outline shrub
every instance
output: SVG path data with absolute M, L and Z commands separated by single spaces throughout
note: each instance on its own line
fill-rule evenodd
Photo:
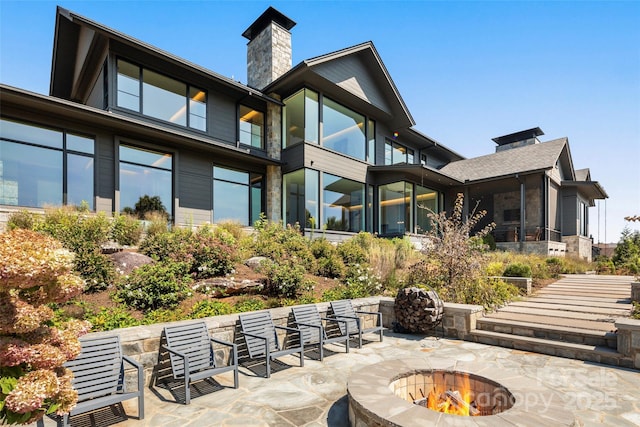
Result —
M 130 275 L 124 277 L 118 285 L 117 298 L 132 308 L 148 311 L 163 308 L 171 308 L 175 306 L 189 295 L 189 286 L 193 280 L 189 277 L 189 267 L 187 263 L 159 262 L 159 263 L 143 265 L 132 271 Z
M 503 273 L 505 268 L 502 262 L 497 262 L 493 261 L 495 262 L 489 262 L 486 267 L 485 269 L 487 276 L 501 276 Z
M 509 277 L 531 277 L 531 267 L 528 265 L 520 263 L 513 263 L 508 265 L 507 266 L 503 273 L 504 276 Z
M 621 237 L 615 249 L 612 261 L 617 268 L 626 272 L 635 274 L 640 271 L 640 231 L 637 230 L 632 232 L 629 228 L 625 227 L 622 232 Z
M 336 246 L 335 246 L 325 238 L 317 238 L 310 241 L 309 247 L 313 256 L 317 259 L 324 258 L 328 258 L 336 254 L 337 252 Z
M 21 210 L 11 214 L 7 222 L 7 229 L 12 230 L 17 228 L 29 230 L 33 230 L 37 222 L 37 217 L 32 213 L 26 210 Z
M 519 289 L 513 285 L 507 283 L 499 279 L 484 279 L 478 278 L 461 287 L 454 288 L 443 286 L 434 288 L 444 301 L 465 304 L 483 305 L 486 310 L 491 310 L 503 305 L 509 301 L 519 296 Z
M 72 320 L 51 326 L 54 312 L 47 304 L 65 302 L 82 291 L 84 281 L 77 275 L 72 273 L 73 255 L 54 239 L 30 230 L 15 229 L 0 235 L 0 307 L 2 311 L 0 318 L 0 419 L 3 424 L 28 424 L 40 419 L 46 413 L 67 413 L 74 407 L 77 400 L 77 392 L 71 387 L 72 373 L 62 365 L 77 356 L 81 349 L 78 337 L 89 329 L 89 323 Z
M 486 259 L 482 245 L 478 244 L 477 239 L 471 238 L 472 232 L 488 212 L 473 209 L 470 217 L 466 218 L 463 215 L 464 196 L 459 192 L 456 199 L 453 210 L 450 216 L 443 212 L 439 213 L 429 212 L 428 216 L 434 226 L 427 232 L 423 252 L 429 258 L 433 259 L 440 270 L 439 276 L 445 280 L 441 285 L 453 288 L 450 293 L 454 295 L 468 292 L 464 288 L 478 279 L 482 272 Z M 481 238 L 488 234 L 496 224 L 492 223 L 476 233 L 474 237 Z
M 102 213 L 95 215 L 88 215 L 80 212 L 71 206 L 52 209 L 47 209 L 43 220 L 36 223 L 35 229 L 50 235 L 57 239 L 68 249 L 76 253 L 74 269 L 86 280 L 86 290 L 91 292 L 105 289 L 114 282 L 115 270 L 109 259 L 101 253 L 100 246 L 109 239 L 111 227 L 110 220 Z
M 310 288 L 311 284 L 304 277 L 305 271 L 304 267 L 290 260 L 284 260 L 279 262 L 275 262 L 270 260 L 264 260 L 260 266 L 260 270 L 266 277 L 265 291 L 272 296 L 294 298 L 300 293 Z
M 366 251 L 371 246 L 367 246 L 367 249 L 363 248 L 359 242 L 359 240 L 356 236 L 350 239 L 339 244 L 337 248 L 337 251 L 343 260 L 346 265 L 355 264 L 363 264 L 368 262 L 368 256 Z M 359 236 L 366 233 L 360 233 Z
M 114 266 L 110 259 L 106 256 L 97 248 L 81 248 L 76 251 L 74 268 L 85 280 L 85 291 L 90 292 L 98 292 L 106 289 L 115 282 L 116 275 Z
M 315 258 L 310 248 L 310 242 L 302 235 L 298 226 L 294 226 L 288 225 L 284 228 L 281 223 L 269 222 L 262 216 L 260 220 L 256 221 L 254 226 L 256 231 L 252 246 L 253 251 L 255 255 L 281 260 L 290 259 L 304 267 L 306 271 L 314 272 L 315 266 Z
M 606 257 L 599 257 L 596 261 L 596 270 L 598 274 L 615 274 L 616 270 L 615 266 L 612 260 Z
M 220 241 L 210 227 L 202 227 L 195 231 L 177 228 L 169 232 L 153 234 L 148 235 L 140 244 L 139 250 L 144 254 L 160 261 L 166 261 L 185 262 L 188 266 L 188 272 L 195 277 L 201 279 L 224 275 L 232 271 L 236 258 L 235 248 Z
M 333 254 L 328 257 L 324 257 L 317 260 L 317 273 L 319 276 L 333 278 L 340 278 L 344 276 L 347 270 L 345 265 L 341 258 L 337 254 Z
M 128 215 L 115 214 L 112 224 L 111 236 L 113 240 L 122 245 L 134 246 L 138 243 L 142 234 L 142 225 L 136 217 Z
M 634 301 L 633 300 L 632 305 L 633 305 L 631 314 L 631 318 L 640 320 L 640 302 Z
M 245 312 L 261 310 L 266 308 L 265 302 L 261 299 L 255 298 L 248 298 L 240 300 L 234 304 L 234 312 Z
M 548 269 L 551 276 L 551 277 L 555 278 L 559 277 L 560 274 L 562 270 L 562 261 L 560 258 L 556 257 L 550 257 L 545 260 Z
M 175 309 L 158 309 L 149 311 L 144 314 L 143 324 L 153 324 L 160 323 L 173 322 L 183 320 L 189 318 L 180 308 Z
M 154 235 L 160 233 L 164 233 L 168 231 L 169 227 L 168 220 L 166 214 L 158 212 L 147 212 L 144 216 L 144 220 L 147 222 L 145 227 L 146 235 Z
M 376 275 L 373 269 L 367 266 L 356 265 L 355 264 L 349 268 L 345 282 L 349 294 L 349 298 L 357 298 L 380 295 L 383 289 L 380 277 Z
M 197 303 L 193 306 L 189 314 L 189 318 L 196 319 L 215 316 L 229 314 L 233 313 L 233 307 L 229 304 L 224 302 L 211 300 L 202 300 Z
M 92 331 L 107 331 L 122 328 L 136 326 L 140 325 L 142 322 L 132 316 L 129 311 L 122 307 L 117 306 L 109 308 L 101 307 L 98 312 L 88 312 L 86 315 L 87 320 L 92 324 Z

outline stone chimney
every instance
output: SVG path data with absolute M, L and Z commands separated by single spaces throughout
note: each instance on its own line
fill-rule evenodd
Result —
M 496 152 L 507 150 L 540 143 L 538 136 L 544 135 L 544 132 L 538 127 L 530 129 L 498 137 L 491 139 L 498 145 L 496 148 Z
M 271 6 L 241 35 L 249 40 L 247 47 L 247 85 L 261 90 L 273 81 L 291 69 L 292 64 L 291 34 L 289 30 L 297 24 Z

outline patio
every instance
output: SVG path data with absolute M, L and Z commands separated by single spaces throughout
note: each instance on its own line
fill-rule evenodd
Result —
M 240 389 L 225 388 L 213 381 L 204 381 L 192 387 L 192 403 L 187 406 L 175 402 L 175 397 L 166 389 L 157 387 L 145 389 L 145 420 L 129 419 L 109 409 L 79 416 L 72 420 L 72 426 L 100 426 L 115 425 L 123 427 L 154 426 L 349 426 L 347 382 L 352 372 L 386 360 L 399 359 L 422 359 L 427 365 L 439 368 L 447 367 L 464 370 L 479 366 L 509 374 L 511 380 L 522 384 L 521 390 L 528 391 L 516 397 L 524 407 L 524 415 L 518 418 L 518 425 L 525 426 L 539 425 L 541 417 L 546 425 L 640 426 L 640 372 L 634 370 L 451 339 L 399 334 L 386 330 L 384 342 L 378 342 L 375 335 L 368 335 L 362 349 L 354 348 L 346 355 L 341 345 L 327 345 L 324 362 L 306 358 L 304 368 L 298 367 L 294 355 L 281 358 L 291 366 L 273 363 L 271 379 L 262 378 L 259 368 L 240 367 Z M 495 425 L 491 417 L 466 418 L 450 415 L 438 425 Z M 550 389 L 557 391 L 562 401 L 545 410 L 546 391 Z M 126 414 L 137 416 L 135 400 L 124 403 Z M 227 373 L 216 378 L 225 386 L 232 385 L 232 373 Z M 526 412 L 528 405 L 538 408 L 528 419 Z M 53 421 L 47 419 L 44 426 L 54 426 Z

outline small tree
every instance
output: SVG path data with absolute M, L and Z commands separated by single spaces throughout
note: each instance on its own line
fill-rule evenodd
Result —
M 631 231 L 627 226 L 622 230 L 622 234 L 619 242 L 615 249 L 612 260 L 616 267 L 617 268 L 625 269 L 632 273 L 636 273 L 640 272 L 640 231 Z
M 84 286 L 83 280 L 73 273 L 73 255 L 54 238 L 29 230 L 16 229 L 0 235 L 0 337 L 0 419 L 3 424 L 24 424 L 36 421 L 46 413 L 68 413 L 77 402 L 77 393 L 71 386 L 72 372 L 63 367 L 63 363 L 76 357 L 80 351 L 78 336 L 89 330 L 89 324 L 73 320 L 54 327 L 51 323 L 53 312 L 47 303 L 61 303 L 80 293 Z
M 495 223 L 491 223 L 471 236 L 476 226 L 488 212 L 482 210 L 477 212 L 477 204 L 470 217 L 464 219 L 463 214 L 464 195 L 459 193 L 456 199 L 453 211 L 448 218 L 446 212 L 437 213 L 429 211 L 428 216 L 432 223 L 431 229 L 426 234 L 422 252 L 435 262 L 437 273 L 443 286 L 454 300 L 462 300 L 461 296 L 464 292 L 464 288 L 478 278 L 482 272 L 485 259 L 483 252 L 485 246 L 482 242 L 482 237 L 486 235 L 495 227 Z

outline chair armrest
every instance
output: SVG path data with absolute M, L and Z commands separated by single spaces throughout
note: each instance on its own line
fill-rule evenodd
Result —
M 376 312 L 360 311 L 355 311 L 355 313 L 360 314 L 377 315 L 381 314 L 380 312 Z
M 162 348 L 163 348 L 171 353 L 172 353 L 183 359 L 188 360 L 186 355 L 185 354 L 174 349 L 168 346 L 163 345 Z
M 297 326 L 298 325 L 315 328 L 320 329 L 322 329 L 322 326 L 320 325 L 306 323 L 300 322 L 295 322 Z M 296 330 L 298 329 L 293 329 Z
M 138 380 L 138 393 L 143 393 L 144 385 L 144 371 L 143 367 L 140 363 L 128 356 L 123 355 L 123 361 L 131 365 L 136 368 L 137 372 Z M 125 388 L 126 381 L 123 385 L 123 391 L 127 392 Z
M 218 344 L 230 347 L 234 347 L 238 345 L 237 344 L 222 340 L 213 338 L 210 338 L 211 341 Z
M 281 326 L 276 326 L 274 325 L 276 329 L 286 330 L 290 332 L 299 333 L 300 333 L 300 330 L 296 328 L 293 328 Z
M 359 321 L 361 320 L 360 317 L 356 316 L 345 316 L 339 315 L 341 316 L 334 315 L 333 319 L 349 319 Z
M 355 312 L 359 314 L 372 315 L 377 316 L 379 322 L 379 326 L 382 326 L 382 313 L 380 312 L 373 312 L 361 311 L 357 311 Z
M 347 324 L 349 322 L 346 320 L 335 318 L 325 317 L 327 318 L 321 318 L 321 320 L 329 321 L 334 322 Z

